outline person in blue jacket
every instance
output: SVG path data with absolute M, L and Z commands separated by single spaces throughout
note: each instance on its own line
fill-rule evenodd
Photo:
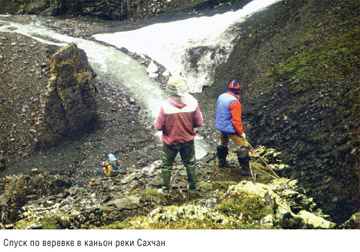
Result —
M 246 139 L 246 136 L 243 130 L 241 117 L 242 111 L 239 94 L 240 87 L 239 83 L 234 80 L 228 84 L 227 91 L 219 96 L 217 101 L 215 127 L 219 132 L 219 144 L 217 147 L 217 154 L 219 162 L 219 167 L 226 168 L 234 168 L 226 160 L 228 153 L 228 146 L 230 138 L 238 147 L 238 160 L 241 167 L 241 175 L 246 176 L 251 176 L 249 161 L 250 159 L 248 153 L 249 145 Z

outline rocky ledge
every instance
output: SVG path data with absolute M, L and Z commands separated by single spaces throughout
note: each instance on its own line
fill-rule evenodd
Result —
M 9 229 L 96 229 L 100 228 L 113 229 L 162 229 L 166 228 L 177 229 L 276 229 L 280 228 L 295 229 L 355 228 L 359 220 L 355 216 L 342 226 L 335 224 L 328 215 L 324 214 L 311 197 L 307 196 L 305 189 L 299 186 L 297 181 L 284 178 L 275 179 L 269 169 L 273 168 L 278 174 L 283 174 L 289 167 L 281 163 L 275 150 L 260 148 L 251 154 L 252 171 L 257 174 L 256 178 L 239 176 L 239 168 L 231 169 L 219 169 L 216 164 L 215 153 L 210 153 L 197 163 L 198 195 L 190 195 L 187 190 L 186 173 L 179 159 L 174 167 L 172 179 L 172 188 L 170 194 L 159 193 L 157 189 L 161 188 L 161 177 L 160 162 L 138 169 L 128 168 L 126 172 L 115 177 L 98 176 L 90 180 L 87 185 L 79 185 L 73 179 L 71 174 L 52 174 L 46 171 L 34 170 L 29 174 L 7 176 L 0 181 L 0 205 L 2 228 Z M 237 155 L 230 152 L 229 161 L 234 163 Z M 263 166 L 263 161 L 267 160 L 268 166 Z

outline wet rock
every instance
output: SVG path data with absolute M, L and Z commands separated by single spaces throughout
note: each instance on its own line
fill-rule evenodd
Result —
M 158 68 L 152 61 L 147 68 L 146 70 L 151 78 L 155 78 L 159 75 L 156 73 L 158 70 Z
M 204 199 L 199 201 L 198 204 L 201 205 L 202 205 L 208 208 L 214 208 L 216 205 L 217 204 L 219 203 L 218 199 L 214 198 L 209 198 L 211 199 Z
M 138 178 L 138 174 L 134 173 L 131 174 L 125 177 L 121 180 L 121 183 L 125 184 L 129 184 L 130 183 L 134 180 L 136 180 Z
M 117 209 L 122 210 L 131 210 L 139 207 L 141 197 L 134 196 L 130 196 L 124 198 L 118 199 L 111 201 L 109 201 L 106 205 L 110 206 L 114 205 Z
M 0 171 L 4 170 L 6 167 L 6 161 L 5 157 L 1 154 L 0 155 Z

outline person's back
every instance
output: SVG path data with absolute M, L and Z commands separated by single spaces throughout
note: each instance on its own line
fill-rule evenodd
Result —
M 163 130 L 162 139 L 165 143 L 171 145 L 175 145 L 179 143 L 183 143 L 188 142 L 193 140 L 196 134 L 194 128 L 202 126 L 202 117 L 198 108 L 198 103 L 196 99 L 189 94 L 184 94 L 182 101 L 176 101 L 173 97 L 169 97 L 162 105 L 159 116 L 155 124 L 155 130 Z
M 187 172 L 189 185 L 189 192 L 196 193 L 195 157 L 195 150 L 194 139 L 196 135 L 194 128 L 199 127 L 203 125 L 203 119 L 196 99 L 188 93 L 188 88 L 185 82 L 180 77 L 170 77 L 167 87 L 167 92 L 171 95 L 162 105 L 158 116 L 155 122 L 155 129 L 162 132 L 162 139 L 163 143 L 162 152 L 162 192 L 168 193 L 173 162 L 178 152 L 179 152 Z
M 219 132 L 219 143 L 217 147 L 217 154 L 219 162 L 219 167 L 226 168 L 235 168 L 225 160 L 228 154 L 228 146 L 230 138 L 238 147 L 238 161 L 242 168 L 241 174 L 245 176 L 250 176 L 251 172 L 249 166 L 248 143 L 242 125 L 242 108 L 239 95 L 240 84 L 233 80 L 228 84 L 226 93 L 220 95 L 217 100 L 216 111 L 215 127 Z
M 232 116 L 231 112 L 229 108 L 231 103 L 239 100 L 234 96 L 228 93 L 223 93 L 223 94 L 219 96 L 217 101 L 216 110 L 215 128 L 220 131 L 227 133 L 231 133 L 233 134 L 237 133 L 232 123 Z

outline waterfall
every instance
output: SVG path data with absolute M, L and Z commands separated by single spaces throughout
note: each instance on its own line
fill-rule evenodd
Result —
M 212 16 L 193 17 L 187 19 L 164 23 L 157 23 L 135 30 L 111 33 L 97 34 L 93 36 L 96 39 L 113 45 L 119 48 L 125 48 L 132 52 L 146 55 L 164 66 L 172 74 L 177 74 L 181 73 L 190 86 L 190 91 L 194 93 L 201 92 L 203 86 L 208 86 L 212 84 L 216 66 L 227 59 L 233 48 L 232 42 L 236 37 L 236 33 L 232 33 L 230 28 L 231 26 L 242 22 L 252 15 L 281 0 L 254 0 L 241 9 L 234 11 L 230 11 Z M 194 66 L 194 59 L 196 63 Z

